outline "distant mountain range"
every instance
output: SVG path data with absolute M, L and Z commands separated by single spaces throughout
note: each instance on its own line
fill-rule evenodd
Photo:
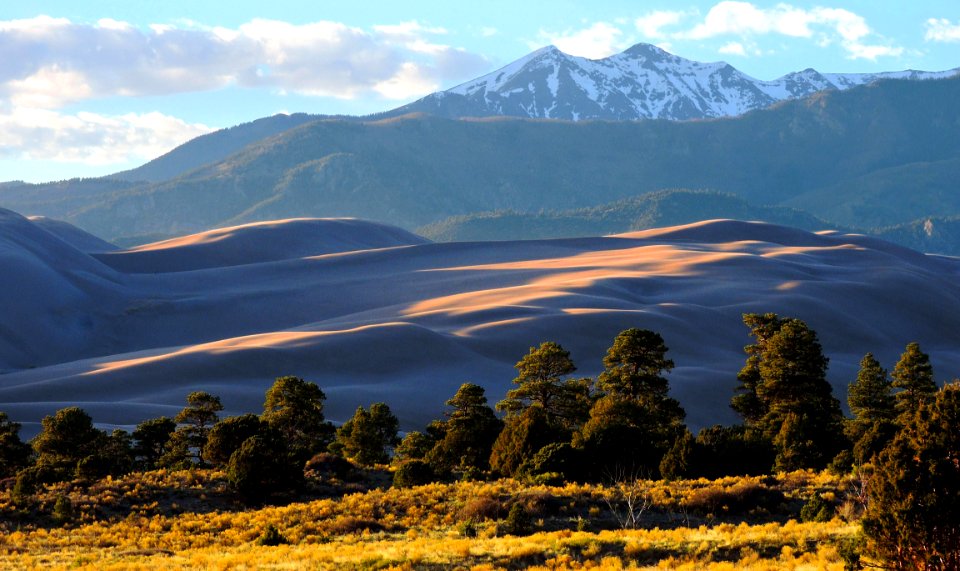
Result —
M 212 228 L 262 220 L 306 216 L 353 216 L 414 228 L 440 223 L 428 232 L 498 238 L 478 231 L 491 226 L 506 231 L 505 211 L 526 224 L 525 233 L 541 227 L 552 236 L 553 215 L 530 213 L 559 212 L 571 228 L 594 234 L 635 229 L 636 206 L 627 199 L 669 188 L 706 189 L 735 196 L 744 204 L 722 204 L 704 195 L 688 199 L 657 223 L 691 222 L 693 213 L 710 211 L 709 217 L 751 217 L 789 224 L 780 214 L 796 217 L 796 225 L 810 229 L 818 218 L 826 226 L 890 232 L 889 237 L 946 254 L 960 251 L 949 230 L 960 213 L 960 197 L 955 183 L 960 177 L 960 77 L 926 81 L 896 80 L 940 77 L 954 72 L 902 72 L 868 75 L 799 72 L 771 82 L 757 82 L 725 64 L 699 64 L 642 44 L 604 60 L 576 58 L 552 49 L 541 50 L 495 73 L 383 115 L 379 119 L 306 115 L 277 115 L 199 137 L 138 168 L 99 179 L 80 179 L 46 184 L 0 183 L 0 206 L 27 214 L 66 220 L 112 242 L 130 245 Z M 778 105 L 731 118 L 691 121 L 559 121 L 505 117 L 441 118 L 498 113 L 583 119 L 593 117 L 626 118 L 630 108 L 646 117 L 687 118 L 739 113 L 783 99 Z M 925 221 L 935 216 L 938 236 L 890 227 Z M 622 213 L 568 212 L 626 200 Z M 464 103 L 441 108 L 438 102 Z M 421 113 L 392 117 L 419 108 Z
M 168 181 L 136 184 L 105 180 L 0 187 L 0 205 L 20 212 L 64 219 L 110 241 L 127 236 L 169 236 L 251 221 L 306 216 L 356 216 L 416 229 L 452 216 L 499 210 L 526 212 L 587 208 L 667 188 L 707 189 L 732 194 L 756 206 L 786 205 L 804 210 L 834 225 L 868 229 L 907 223 L 922 218 L 960 216 L 960 197 L 954 181 L 960 178 L 960 77 L 936 81 L 885 81 L 844 91 L 829 91 L 735 118 L 708 121 L 574 122 L 519 119 L 451 120 L 421 114 L 374 122 L 334 120 L 311 121 L 249 144 L 222 161 L 207 164 Z
M 868 74 L 821 73 L 812 69 L 791 73 L 771 81 L 754 79 L 724 62 L 705 63 L 689 60 L 669 53 L 653 45 L 640 43 L 621 53 L 597 61 L 565 54 L 553 46 L 542 48 L 494 72 L 451 89 L 433 94 L 389 113 L 393 116 L 414 112 L 423 112 L 450 118 L 464 117 L 503 116 L 573 120 L 597 119 L 614 120 L 662 119 L 683 120 L 737 116 L 752 110 L 763 109 L 781 101 L 805 97 L 826 90 L 843 90 L 885 79 L 940 79 L 956 75 L 960 69 L 932 72 L 914 70 Z

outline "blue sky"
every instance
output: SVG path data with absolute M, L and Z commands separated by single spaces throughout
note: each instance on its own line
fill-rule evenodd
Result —
M 388 109 L 486 73 L 551 42 L 567 53 L 599 59 L 640 42 L 654 43 L 680 56 L 701 61 L 727 61 L 755 78 L 768 79 L 809 67 L 828 72 L 864 72 L 909 69 L 940 70 L 960 67 L 960 3 L 955 0 L 880 1 L 842 0 L 818 2 L 702 1 L 485 2 L 421 1 L 388 2 L 264 1 L 205 2 L 173 0 L 162 2 L 41 1 L 0 4 L 0 181 L 21 179 L 34 182 L 104 174 L 134 167 L 204 132 L 281 112 L 364 114 Z

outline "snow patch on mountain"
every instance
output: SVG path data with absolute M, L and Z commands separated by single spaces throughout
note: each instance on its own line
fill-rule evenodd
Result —
M 910 70 L 867 74 L 823 73 L 810 69 L 791 73 L 771 81 L 758 80 L 723 62 L 704 63 L 685 59 L 648 44 L 638 44 L 621 53 L 597 60 L 569 55 L 552 46 L 542 48 L 496 71 L 443 92 L 436 93 L 396 110 L 395 114 L 420 111 L 446 116 L 493 116 L 497 115 L 574 120 L 593 119 L 624 120 L 651 119 L 683 120 L 735 116 L 785 100 L 804 97 L 828 89 L 842 90 L 884 79 L 940 79 L 956 75 L 960 68 L 936 72 Z

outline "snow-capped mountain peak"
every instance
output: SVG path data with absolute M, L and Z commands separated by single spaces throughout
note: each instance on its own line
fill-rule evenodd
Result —
M 945 78 L 960 73 L 960 68 L 941 72 L 906 71 L 871 74 L 823 74 L 810 68 L 770 81 L 757 80 L 741 72 L 726 62 L 703 63 L 679 57 L 653 45 L 641 43 L 606 58 L 595 60 L 565 54 L 554 46 L 541 48 L 491 73 L 443 92 L 435 93 L 391 113 L 424 112 L 450 117 L 507 115 L 532 118 L 632 120 L 643 119 L 687 120 L 739 115 L 751 110 L 764 108 L 782 100 L 802 97 L 828 89 L 844 89 L 886 78 L 913 79 Z

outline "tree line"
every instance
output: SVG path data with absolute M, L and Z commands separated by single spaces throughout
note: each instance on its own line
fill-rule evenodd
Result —
M 870 501 L 862 524 L 876 554 L 888 561 L 913 561 L 917 565 L 937 561 L 960 563 L 960 466 L 960 382 L 937 386 L 928 355 L 911 342 L 889 374 L 870 353 L 863 357 L 857 378 L 850 383 L 847 400 L 853 418 L 845 418 L 826 378 L 828 363 L 815 332 L 799 319 L 771 314 L 744 314 L 752 339 L 730 405 L 743 420 L 739 425 L 705 427 L 695 435 L 686 427 L 683 407 L 670 396 L 666 374 L 675 367 L 662 336 L 646 329 L 628 329 L 618 334 L 603 359 L 604 370 L 597 378 L 579 377 L 569 352 L 553 341 L 534 347 L 516 363 L 515 387 L 492 407 L 482 386 L 465 382 L 447 402 L 446 416 L 399 438 L 399 421 L 385 402 L 359 408 L 342 426 L 334 427 L 324 416 L 325 393 L 315 384 L 293 376 L 279 377 L 266 393 L 263 412 L 220 419 L 220 398 L 202 391 L 188 394 L 186 407 L 174 418 L 162 417 L 141 422 L 132 433 L 98 431 L 85 411 L 71 406 L 43 419 L 41 432 L 28 444 L 19 440 L 19 425 L 0 412 L 0 477 L 16 477 L 12 496 L 24 501 L 38 485 L 77 478 L 90 480 L 137 470 L 178 469 L 209 466 L 224 469 L 232 486 L 244 498 L 259 502 L 276 493 L 295 493 L 303 484 L 304 466 L 331 466 L 346 460 L 362 467 L 391 464 L 395 486 L 408 486 L 458 478 L 513 477 L 539 483 L 599 481 L 615 473 L 664 479 L 753 475 L 800 469 L 829 469 L 842 473 L 856 470 L 867 479 Z

